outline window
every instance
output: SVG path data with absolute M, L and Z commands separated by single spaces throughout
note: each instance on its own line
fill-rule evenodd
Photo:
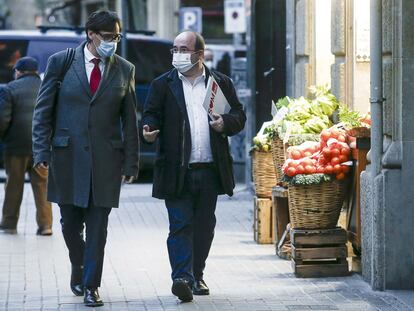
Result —
M 0 39 L 0 84 L 7 83 L 13 80 L 13 72 L 12 68 L 18 59 L 26 55 L 27 51 L 28 44 L 28 40 L 8 40 Z
M 169 50 L 172 46 L 170 44 L 162 42 L 138 40 L 128 40 L 127 47 L 128 45 L 128 60 L 136 66 L 136 76 L 135 74 L 136 84 L 150 84 L 152 80 L 171 69 L 172 57 Z
M 31 41 L 27 50 L 27 55 L 35 58 L 39 63 L 39 73 L 43 73 L 45 71 L 48 59 L 52 55 L 67 48 L 76 48 L 84 38 L 80 38 L 77 40 L 72 40 L 64 41 L 60 39 L 42 40 L 37 40 L 35 39 Z

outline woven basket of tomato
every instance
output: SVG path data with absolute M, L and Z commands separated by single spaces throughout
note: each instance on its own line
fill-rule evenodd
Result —
M 352 164 L 350 160 L 350 148 L 347 142 L 347 136 L 346 131 L 335 127 L 321 132 L 320 138 L 320 142 L 308 142 L 288 149 L 288 158 L 283 165 L 284 178 L 289 184 L 289 211 L 292 228 L 317 229 L 326 229 L 336 227 L 342 206 L 347 193 L 348 177 Z M 304 156 L 303 150 L 314 150 L 312 156 L 308 153 Z

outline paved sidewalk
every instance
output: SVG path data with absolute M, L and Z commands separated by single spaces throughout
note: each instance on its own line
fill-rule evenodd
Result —
M 250 311 L 281 310 L 414 310 L 414 292 L 373 292 L 365 282 L 357 275 L 344 278 L 314 279 L 298 279 L 293 276 L 289 262 L 277 258 L 274 254 L 274 247 L 254 244 L 252 237 L 252 196 L 239 191 L 233 199 L 222 197 L 218 203 L 216 236 L 206 270 L 205 279 L 211 290 L 211 296 L 195 297 L 194 302 L 182 304 L 170 293 L 170 270 L 165 242 L 168 230 L 167 214 L 162 201 L 150 198 L 150 185 L 133 185 L 122 188 L 121 208 L 111 212 L 101 295 L 106 305 L 95 310 L 112 310 L 159 311 L 163 310 Z M 54 206 L 54 235 L 50 237 L 36 237 L 35 210 L 31 191 L 27 183 L 17 235 L 0 235 L 0 310 L 16 311 L 29 310 L 92 310 L 83 306 L 81 298 L 73 296 L 69 288 L 70 267 L 58 219 L 58 209 Z M 0 190 L 0 199 L 3 200 L 3 190 Z

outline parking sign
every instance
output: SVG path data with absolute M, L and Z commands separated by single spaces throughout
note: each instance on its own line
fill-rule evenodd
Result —
M 196 31 L 194 32 L 202 33 L 202 9 L 199 7 L 181 7 L 179 13 L 179 25 L 180 31 L 187 30 Z

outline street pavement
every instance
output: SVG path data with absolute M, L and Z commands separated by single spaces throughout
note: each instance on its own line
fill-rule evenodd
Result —
M 239 187 L 234 198 L 220 197 L 217 208 L 217 230 L 205 273 L 205 280 L 210 288 L 211 296 L 196 296 L 192 303 L 180 303 L 171 293 L 170 269 L 166 247 L 168 228 L 167 214 L 163 202 L 150 197 L 151 189 L 150 184 L 123 185 L 120 208 L 111 211 L 102 286 L 99 292 L 106 305 L 95 310 L 173 311 L 177 310 L 238 311 L 297 310 L 399 310 L 414 310 L 414 291 L 373 292 L 357 273 L 345 278 L 295 279 L 289 262 L 275 256 L 274 245 L 257 245 L 253 240 L 252 226 L 253 212 L 253 196 Z M 15 311 L 30 310 L 71 311 L 92 309 L 83 306 L 82 297 L 74 297 L 69 288 L 70 265 L 60 229 L 58 208 L 54 205 L 54 235 L 50 237 L 36 236 L 35 210 L 32 192 L 26 183 L 17 235 L 0 235 L 0 310 Z M 0 200 L 4 195 L 4 190 L 0 189 Z

